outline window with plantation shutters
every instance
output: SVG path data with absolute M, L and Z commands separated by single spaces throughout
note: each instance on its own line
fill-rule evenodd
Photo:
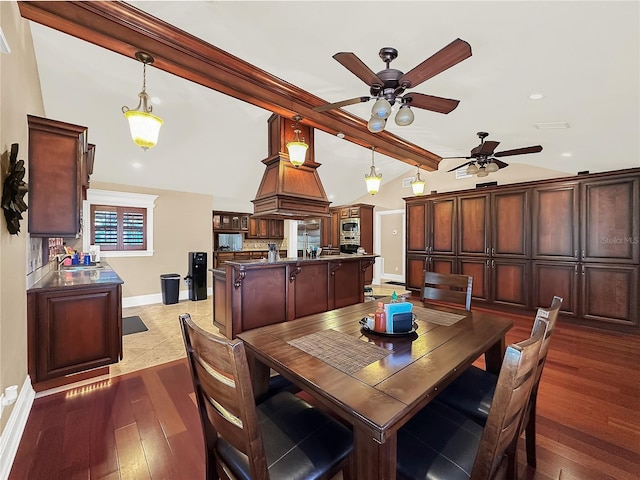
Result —
M 91 205 L 91 216 L 92 222 L 91 243 L 100 246 L 101 250 L 108 251 L 124 251 L 147 250 L 146 220 L 147 208 L 141 208 L 105 205 Z

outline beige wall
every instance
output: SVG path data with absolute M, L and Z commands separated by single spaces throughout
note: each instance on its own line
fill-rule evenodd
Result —
M 188 270 L 188 252 L 193 251 L 207 252 L 208 267 L 212 267 L 212 227 L 211 218 L 213 197 L 209 195 L 143 188 L 96 182 L 92 182 L 91 187 L 96 189 L 157 195 L 154 211 L 154 255 L 150 257 L 125 257 L 105 259 L 124 281 L 123 290 L 123 297 L 129 297 L 159 293 L 161 289 L 160 275 L 166 273 L 177 273 L 184 277 Z M 186 284 L 181 280 L 181 290 L 186 289 Z M 96 163 L 101 159 L 96 154 Z M 210 276 L 207 285 L 212 285 Z
M 404 276 L 404 264 L 403 247 L 405 240 L 403 233 L 404 225 L 404 214 L 402 213 L 390 213 L 380 215 L 380 251 L 384 253 L 384 268 L 382 272 L 382 278 L 386 278 L 385 274 Z
M 6 177 L 11 143 L 19 143 L 18 159 L 28 160 L 28 139 L 27 114 L 44 115 L 44 110 L 30 30 L 28 23 L 21 18 L 16 2 L 0 2 L 0 24 L 11 50 L 11 54 L 0 54 L 0 149 L 2 169 L 2 183 Z M 0 391 L 11 385 L 17 385 L 21 389 L 27 374 L 26 321 L 26 274 L 28 237 L 27 232 L 27 216 L 21 223 L 20 235 L 9 235 L 3 214 L 0 219 Z M 2 417 L 1 429 L 4 430 L 13 406 L 4 409 Z

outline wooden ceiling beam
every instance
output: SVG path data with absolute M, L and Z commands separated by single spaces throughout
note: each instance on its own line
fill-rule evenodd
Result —
M 291 117 L 297 114 L 303 117 L 303 123 L 333 135 L 342 132 L 347 140 L 367 148 L 376 147 L 376 151 L 411 165 L 420 165 L 428 170 L 436 170 L 441 157 L 386 131 L 374 134 L 368 131 L 366 121 L 339 109 L 320 113 L 313 111 L 314 107 L 328 103 L 322 99 L 153 16 L 123 2 L 102 1 L 82 2 L 56 1 L 18 1 L 21 15 L 25 18 L 134 59 L 135 53 L 141 50 L 153 54 L 155 67 L 285 117 Z

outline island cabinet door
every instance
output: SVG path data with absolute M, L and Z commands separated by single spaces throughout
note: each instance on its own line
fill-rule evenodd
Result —
M 121 350 L 120 285 L 114 285 L 107 288 L 95 289 L 76 289 L 62 293 L 45 293 L 38 295 L 37 318 L 37 352 L 36 381 L 44 381 L 118 362 Z
M 344 262 L 336 261 L 334 262 L 328 262 L 329 273 L 329 309 L 333 309 L 355 304 L 364 301 L 364 273 L 361 269 L 361 262 L 357 261 L 346 261 Z
M 327 261 L 322 263 L 293 264 L 289 266 L 289 303 L 293 310 L 289 312 L 288 319 L 298 318 L 308 315 L 324 312 L 329 310 L 329 294 L 327 286 L 328 265 Z

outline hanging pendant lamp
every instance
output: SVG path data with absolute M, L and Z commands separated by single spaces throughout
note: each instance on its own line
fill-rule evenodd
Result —
M 415 179 L 410 183 L 414 195 L 423 195 L 424 193 L 425 185 L 425 181 L 421 179 L 420 174 L 420 169 L 418 165 L 417 169 L 417 173 Z
M 379 190 L 382 178 L 382 173 L 378 174 L 376 171 L 374 161 L 374 155 L 375 147 L 371 147 L 372 155 L 372 162 L 371 169 L 368 175 L 365 175 L 365 180 L 367 187 L 368 194 L 375 195 Z
M 139 51 L 135 55 L 137 60 L 143 63 L 143 82 L 142 91 L 138 94 L 139 98 L 139 104 L 132 110 L 123 105 L 122 110 L 129 123 L 132 140 L 145 151 L 155 146 L 158 140 L 160 128 L 163 123 L 162 119 L 151 113 L 153 107 L 148 104 L 149 96 L 146 92 L 146 68 L 147 64 L 152 64 L 154 60 L 152 56 L 148 53 Z
M 299 134 L 302 132 L 299 128 L 299 121 L 303 118 L 299 115 L 292 117 L 295 122 L 294 126 L 294 132 L 295 136 L 294 140 L 287 143 L 286 146 L 289 153 L 289 159 L 292 165 L 297 168 L 302 165 L 305 161 L 308 144 L 304 142 L 304 137 L 301 141 Z

